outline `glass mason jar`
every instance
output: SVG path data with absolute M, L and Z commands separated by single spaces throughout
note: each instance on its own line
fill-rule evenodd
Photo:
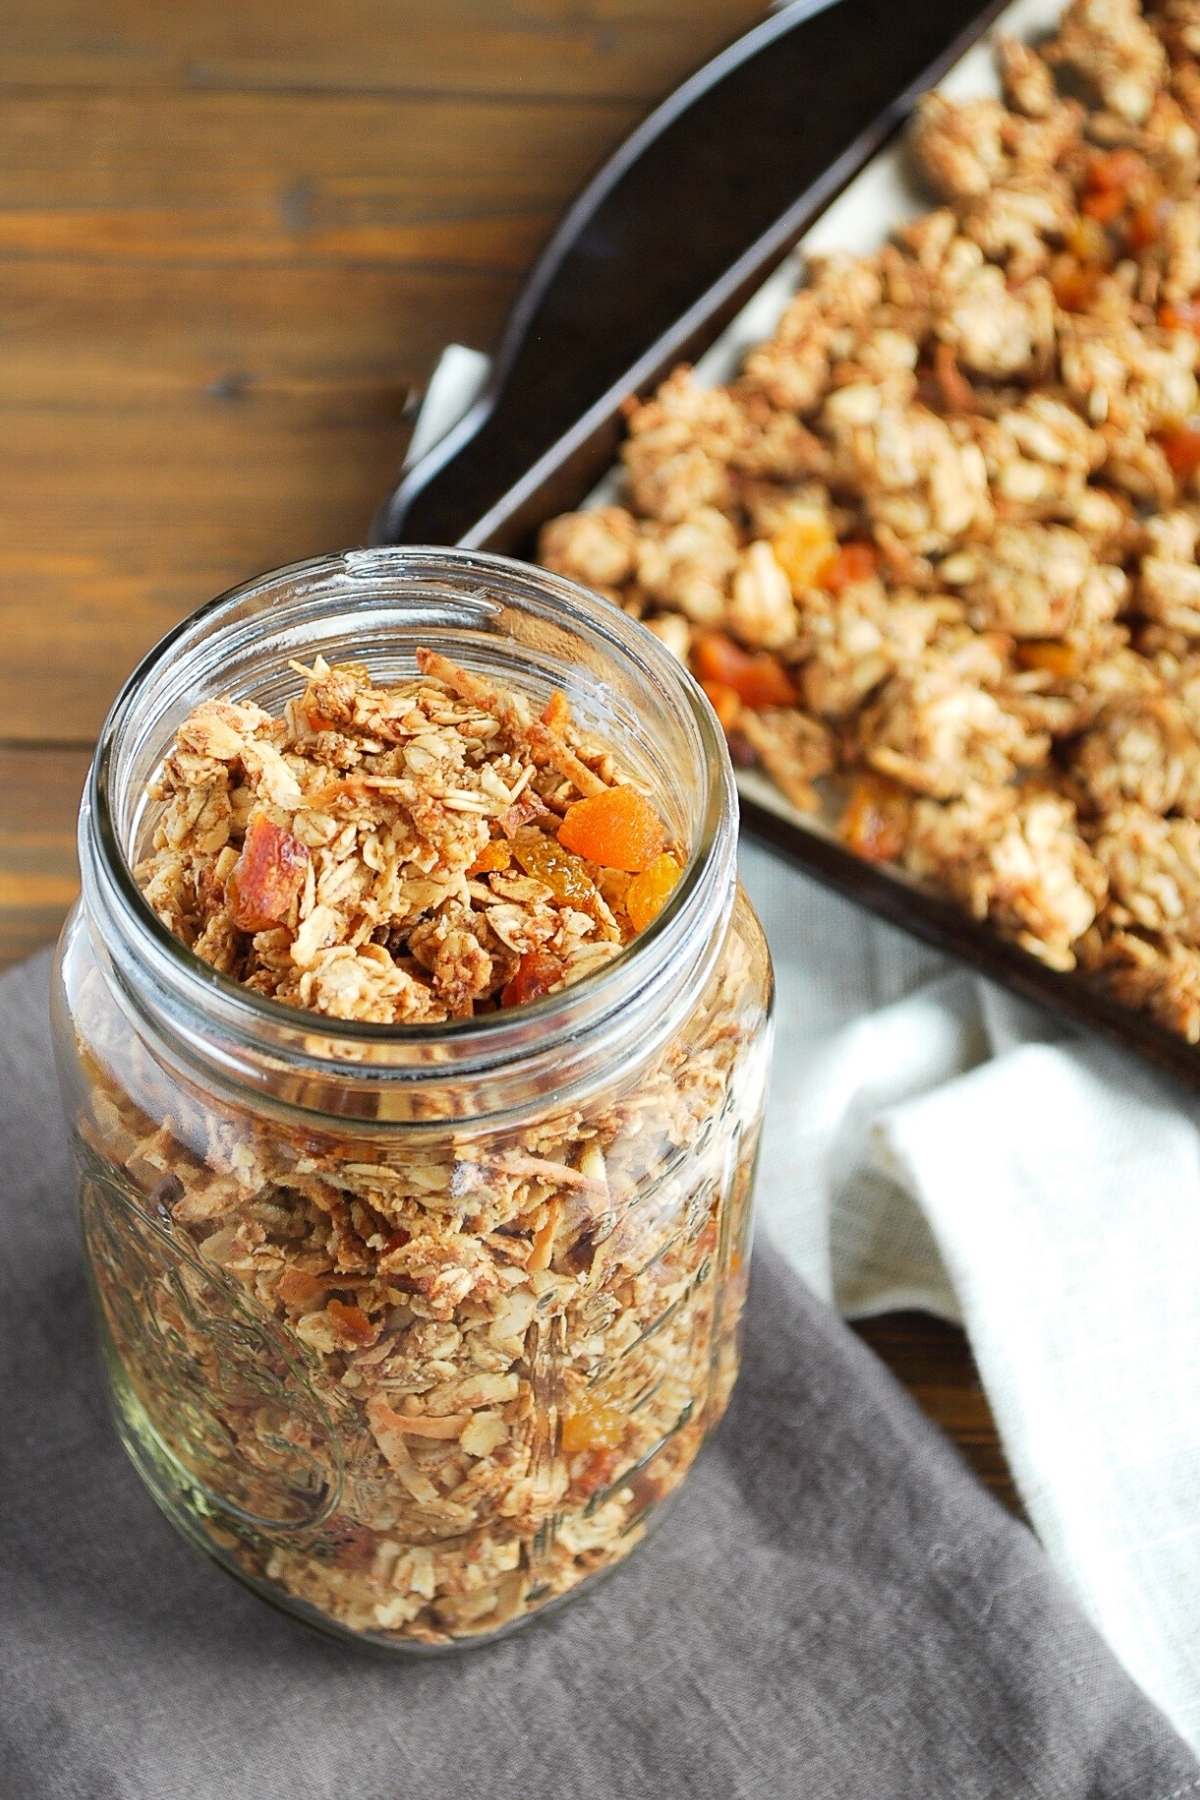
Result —
M 183 1534 L 263 1595 L 321 1627 L 399 1649 L 432 1649 L 506 1630 L 625 1556 L 684 1475 L 731 1394 L 747 1268 L 750 1187 L 769 1056 L 770 964 L 761 931 L 735 880 L 736 798 L 721 730 L 696 685 L 656 638 L 610 604 L 560 578 L 505 560 L 461 551 L 397 549 L 325 557 L 264 576 L 213 602 L 162 641 L 129 679 L 103 730 L 80 817 L 81 900 L 62 935 L 54 993 L 60 1076 L 78 1157 L 83 1230 L 120 1434 L 148 1489 Z M 540 1002 L 462 1021 L 399 1028 L 296 1011 L 241 987 L 194 956 L 154 916 L 131 875 L 154 822 L 153 777 L 177 726 L 200 700 L 224 694 L 277 710 L 301 685 L 292 658 L 364 661 L 378 682 L 412 677 L 419 644 L 543 701 L 563 689 L 577 721 L 612 745 L 692 856 L 663 913 L 615 960 Z M 435 1279 L 392 1283 L 379 1259 L 420 1234 Z

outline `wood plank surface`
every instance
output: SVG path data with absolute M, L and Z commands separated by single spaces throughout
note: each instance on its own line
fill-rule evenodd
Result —
M 961 1456 L 1000 1501 L 1020 1516 L 1022 1510 L 964 1334 L 955 1326 L 918 1312 L 904 1312 L 856 1322 L 852 1328 L 883 1360 L 925 1412 L 934 1418 L 954 1443 Z
M 26 955 L 52 940 L 78 889 L 73 831 L 91 752 L 81 747 L 44 745 L 18 747 L 0 746 L 0 791 L 5 799 L 0 831 L 0 942 L 5 963 Z
M 140 654 L 177 619 L 239 578 L 298 557 L 363 541 L 371 512 L 400 469 L 410 401 L 448 336 L 485 345 L 494 337 L 514 289 L 513 277 L 462 270 L 315 267 L 247 268 L 230 275 L 188 264 L 85 266 L 58 259 L 0 263 L 14 352 L 0 395 L 0 474 L 6 499 L 0 511 L 0 619 L 6 646 L 4 739 L 31 743 L 50 735 L 90 742 L 119 683 Z M 55 657 L 46 658 L 46 617 L 55 619 Z
M 573 191 L 646 109 L 715 49 L 763 16 L 760 0 L 307 0 L 163 5 L 160 0 L 15 0 L 0 34 L 0 311 L 5 337 L 0 416 L 0 964 L 51 940 L 75 892 L 74 827 L 89 746 L 115 690 L 136 658 L 180 616 L 227 585 L 274 564 L 363 540 L 371 511 L 396 478 L 417 394 L 444 342 L 493 343 L 518 281 Z M 914 1314 L 866 1323 L 860 1331 L 1001 1498 L 1013 1498 L 987 1407 L 960 1332 Z
M 687 72 L 763 16 L 762 0 L 335 0 L 296 0 L 284 8 L 274 0 L 196 0 L 186 5 L 154 0 L 111 0 L 101 9 L 87 0 L 21 0 L 6 18 L 0 57 L 0 81 L 31 85 L 111 85 L 124 91 L 152 86 L 412 92 L 622 98 L 654 103 Z
M 8 154 L 0 169 L 0 255 L 70 255 L 82 261 L 301 264 L 314 261 L 467 264 L 518 271 L 524 270 L 568 197 L 645 110 L 635 102 L 611 102 L 270 93 L 172 92 L 152 89 L 131 98 L 120 91 L 7 93 L 2 106 Z

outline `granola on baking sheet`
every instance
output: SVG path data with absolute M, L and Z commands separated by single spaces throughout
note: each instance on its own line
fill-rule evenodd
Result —
M 304 1115 L 301 1124 L 190 1082 L 115 1021 L 98 979 L 80 1002 L 84 1227 L 122 1405 L 171 1508 L 190 1511 L 193 1533 L 250 1579 L 348 1630 L 429 1646 L 501 1629 L 625 1556 L 684 1473 L 730 1396 L 745 1283 L 750 1188 L 764 1069 L 746 1050 L 764 1014 L 767 984 L 738 902 L 728 939 L 682 1030 L 648 1060 L 634 1056 L 574 1105 L 553 1096 L 512 1127 L 420 1114 L 401 1129 Z M 419 1027 L 515 1009 L 601 967 L 656 918 L 687 858 L 608 747 L 577 727 L 561 694 L 543 708 L 423 651 L 414 680 L 382 688 L 357 664 L 296 666 L 302 689 L 277 718 L 249 701 L 206 701 L 182 725 L 161 769 L 148 853 L 134 875 L 170 931 L 217 969 L 255 992 L 330 1019 Z
M 816 257 L 770 340 L 752 349 L 732 382 L 709 391 L 681 366 L 650 397 L 628 403 L 621 503 L 554 519 L 542 533 L 540 560 L 611 595 L 692 666 L 734 744 L 801 809 L 840 806 L 843 838 L 864 857 L 897 862 L 1058 969 L 1085 965 L 1122 998 L 1200 1042 L 1200 943 L 1193 914 L 1195 820 L 1200 819 L 1200 410 L 1200 13 L 1191 0 L 1074 0 L 1044 44 L 997 43 L 1003 98 L 921 100 L 909 135 L 910 160 L 939 203 L 874 255 Z

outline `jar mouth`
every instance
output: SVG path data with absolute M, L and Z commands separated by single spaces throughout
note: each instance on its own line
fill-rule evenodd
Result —
M 404 546 L 350 551 L 287 565 L 235 586 L 202 606 L 158 641 L 127 679 L 102 728 L 90 774 L 81 824 L 81 862 L 120 933 L 171 992 L 246 1043 L 285 1039 L 289 1056 L 352 1067 L 361 1078 L 364 1062 L 388 1062 L 387 1052 L 417 1051 L 423 1067 L 477 1052 L 486 1063 L 527 1054 L 530 1044 L 560 1037 L 629 1003 L 685 937 L 718 890 L 731 885 L 738 804 L 724 735 L 708 700 L 688 670 L 656 636 L 610 601 L 560 576 L 498 555 L 454 548 Z M 132 857 L 148 784 L 178 725 L 200 698 L 226 692 L 271 706 L 276 698 L 232 681 L 229 689 L 210 686 L 216 670 L 253 668 L 253 644 L 298 657 L 320 652 L 331 622 L 345 625 L 340 647 L 381 677 L 363 637 L 385 644 L 390 618 L 413 648 L 420 643 L 461 655 L 484 624 L 498 646 L 512 642 L 515 664 L 529 661 L 530 648 L 504 638 L 504 625 L 519 618 L 533 620 L 533 653 L 550 676 L 553 652 L 573 641 L 596 670 L 610 664 L 667 708 L 695 757 L 688 862 L 660 915 L 612 959 L 555 994 L 514 1008 L 440 1023 L 396 1024 L 344 1019 L 294 1007 L 247 988 L 203 961 L 158 918 L 134 878 Z M 602 677 L 577 695 L 592 704 L 588 729 L 597 729 L 596 703 L 612 699 Z M 355 629 L 355 619 L 373 621 L 370 630 Z M 621 741 L 613 746 L 628 767 Z

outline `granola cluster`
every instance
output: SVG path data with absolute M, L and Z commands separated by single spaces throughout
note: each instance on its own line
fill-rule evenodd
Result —
M 394 1024 L 441 1022 L 536 999 L 602 966 L 657 914 L 682 872 L 679 856 L 648 798 L 618 779 L 611 752 L 575 730 L 564 696 L 556 693 L 539 719 L 522 696 L 504 691 L 433 653 L 421 652 L 418 680 L 378 687 L 362 665 L 299 667 L 306 686 L 278 718 L 248 700 L 204 702 L 180 727 L 156 792 L 161 804 L 152 853 L 134 872 L 148 900 L 169 929 L 206 962 L 266 997 L 339 1018 Z
M 254 1585 L 321 1621 L 384 1641 L 430 1647 L 503 1629 L 625 1556 L 687 1470 L 733 1387 L 747 1260 L 751 1173 L 764 1088 L 769 974 L 760 932 L 740 897 L 714 967 L 664 1046 L 631 1046 L 570 1102 L 552 1092 L 501 1123 L 442 1114 L 436 1094 L 418 1117 L 350 1119 L 290 1110 L 287 1083 L 231 1096 L 128 1027 L 98 966 L 74 981 L 83 1220 L 125 1437 L 150 1486 L 191 1535 Z M 354 664 L 297 670 L 303 687 L 279 719 L 246 702 L 204 703 L 183 725 L 162 770 L 151 852 L 136 873 L 161 918 L 208 962 L 259 992 L 334 1018 L 407 1023 L 474 1017 L 568 984 L 616 954 L 666 901 L 684 853 L 606 747 L 575 728 L 560 697 L 539 716 L 524 698 L 423 653 L 417 680 L 382 688 Z
M 997 46 L 1004 97 L 956 104 L 933 92 L 918 107 L 910 155 L 941 205 L 901 229 L 878 255 L 816 259 L 770 340 L 751 350 L 732 383 L 708 390 L 680 366 L 650 399 L 629 403 L 621 503 L 555 519 L 543 531 L 540 560 L 607 593 L 691 664 L 742 759 L 757 763 L 801 810 L 840 802 L 842 836 L 864 857 L 898 862 L 1059 969 L 1081 964 L 1193 1041 L 1200 1040 L 1200 889 L 1192 837 L 1200 827 L 1200 392 L 1200 10 L 1192 0 L 1165 0 L 1144 14 L 1134 0 L 1072 0 L 1055 35 L 1037 49 L 1010 39 Z

